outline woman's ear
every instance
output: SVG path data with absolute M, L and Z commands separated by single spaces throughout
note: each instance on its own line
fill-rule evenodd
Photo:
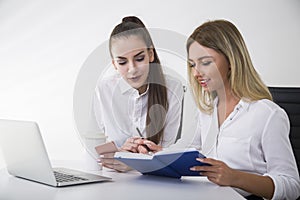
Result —
M 115 70 L 117 70 L 117 68 L 115 64 L 115 62 L 116 61 L 112 60 L 112 64 L 113 64 Z
M 154 61 L 154 54 L 153 47 L 151 46 L 148 51 L 149 55 L 149 61 L 152 62 Z

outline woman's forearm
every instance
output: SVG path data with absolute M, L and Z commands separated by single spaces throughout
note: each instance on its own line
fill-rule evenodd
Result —
M 234 187 L 244 190 L 255 195 L 263 197 L 267 199 L 271 199 L 273 196 L 275 188 L 273 181 L 270 177 L 266 176 L 264 176 L 248 173 L 246 172 L 236 171 L 235 179 L 232 184 L 231 186 Z

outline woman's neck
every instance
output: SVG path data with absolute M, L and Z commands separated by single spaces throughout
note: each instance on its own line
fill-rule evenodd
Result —
M 218 111 L 218 115 L 219 125 L 220 127 L 225 120 L 230 114 L 234 109 L 234 108 L 238 103 L 240 100 L 233 92 L 231 89 L 232 88 L 226 87 L 228 88 L 225 88 L 221 91 L 217 91 L 218 101 L 218 105 L 217 107 Z
M 148 85 L 149 84 L 146 84 L 137 89 L 139 93 L 139 95 L 140 95 L 146 92 Z
M 221 91 L 217 91 L 217 94 L 219 103 L 223 104 L 227 104 L 231 102 L 234 102 L 239 101 L 239 98 L 235 96 L 232 90 L 230 89 L 225 89 Z

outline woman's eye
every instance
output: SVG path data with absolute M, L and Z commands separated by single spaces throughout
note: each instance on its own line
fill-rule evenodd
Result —
M 188 66 L 192 68 L 196 66 L 195 65 L 194 63 L 190 63 L 189 61 Z
M 121 65 L 125 65 L 126 63 L 126 61 L 118 61 L 118 64 Z
M 137 56 L 136 61 L 140 62 L 144 60 L 144 56 L 140 56 L 142 57 L 138 57 Z
M 211 64 L 213 62 L 211 61 L 203 61 L 202 64 L 203 66 L 207 66 Z

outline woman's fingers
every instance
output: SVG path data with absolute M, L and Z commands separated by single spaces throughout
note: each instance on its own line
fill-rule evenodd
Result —
M 189 169 L 192 171 L 207 172 L 216 172 L 218 171 L 218 167 L 216 166 L 193 166 L 193 167 Z
M 100 158 L 100 162 L 103 166 L 108 165 L 114 165 L 115 163 L 115 159 L 113 158 Z
M 223 162 L 210 158 L 197 158 L 196 160 L 202 163 L 208 164 L 210 165 L 204 165 L 194 166 L 189 169 L 192 171 L 196 171 L 203 172 L 200 174 L 204 175 L 205 172 L 218 173 L 220 172 L 220 167 L 222 166 Z
M 195 171 L 199 171 L 200 174 L 207 177 L 208 179 L 209 180 L 219 185 L 226 186 L 230 186 L 232 182 L 234 179 L 235 170 L 234 170 L 227 166 L 224 162 L 217 160 L 209 158 L 197 158 L 197 160 L 203 163 L 209 164 L 209 166 L 205 166 L 199 165 L 201 166 L 195 166 L 191 168 L 190 169 L 190 170 Z
M 129 151 L 135 153 L 139 152 L 138 151 L 137 148 L 139 144 L 138 145 L 138 140 L 141 138 L 134 137 L 130 137 L 132 138 L 128 138 L 121 148 L 121 151 Z
M 113 158 L 115 153 L 114 152 L 112 153 L 108 153 L 100 155 L 100 158 Z
M 137 150 L 138 145 L 137 144 L 129 143 L 131 144 L 126 144 L 121 147 L 121 151 L 127 151 L 135 153 L 139 152 Z
M 148 154 L 152 152 L 146 145 L 139 145 L 138 148 L 138 152 L 144 154 Z
M 131 170 L 132 169 L 123 163 L 115 159 L 111 158 L 103 158 L 105 159 L 101 159 L 102 166 L 106 167 L 107 168 L 113 169 L 119 172 L 123 172 Z
M 163 150 L 161 149 L 163 148 L 159 145 L 157 145 L 153 142 L 149 140 L 139 137 L 130 137 L 132 138 L 128 138 L 121 148 L 121 151 L 129 151 L 135 153 L 142 153 L 146 154 L 150 152 L 155 152 Z
M 144 144 L 150 149 L 148 150 L 151 150 L 153 152 L 161 151 L 162 149 L 162 147 L 161 146 L 156 144 L 153 142 L 148 140 L 144 140 L 143 143 Z
M 213 166 L 216 165 L 220 165 L 222 162 L 221 161 L 210 158 L 197 158 L 196 160 L 203 163 L 209 164 Z

